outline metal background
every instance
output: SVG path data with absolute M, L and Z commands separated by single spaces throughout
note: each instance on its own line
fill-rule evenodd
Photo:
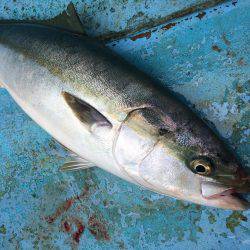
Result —
M 225 211 L 187 203 L 150 192 L 124 181 L 97 168 L 71 173 L 62 173 L 57 170 L 68 154 L 56 142 L 27 116 L 14 102 L 4 89 L 0 89 L 0 245 L 2 249 L 67 249 L 72 248 L 95 249 L 250 249 L 250 211 L 240 212 Z M 181 99 L 197 111 L 203 118 L 208 120 L 240 157 L 246 167 L 250 167 L 249 148 L 250 122 L 249 96 L 250 72 L 249 66 L 250 38 L 250 0 L 237 1 L 179 0 L 160 1 L 154 0 L 91 0 L 74 0 L 73 2 L 89 35 L 95 36 L 105 41 L 108 46 L 136 66 L 158 80 L 159 84 L 172 90 Z M 65 9 L 70 0 L 31 0 L 0 0 L 0 19 L 47 19 L 55 16 Z

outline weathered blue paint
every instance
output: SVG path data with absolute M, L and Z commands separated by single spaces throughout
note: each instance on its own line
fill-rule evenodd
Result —
M 38 19 L 40 20 L 54 17 L 63 11 L 70 2 L 74 4 L 81 20 L 88 33 L 89 34 L 97 36 L 115 32 L 119 32 L 123 30 L 133 29 L 140 25 L 156 21 L 171 15 L 171 14 L 190 9 L 190 12 L 195 6 L 208 5 L 224 0 L 191 0 L 187 1 L 181 0 L 170 0 L 166 1 L 154 0 L 118 0 L 114 1 L 96 0 L 57 0 L 59 1 L 47 0 L 42 1 L 38 0 L 31 0 L 33 1 L 25 0 L 17 1 L 1 0 L 0 11 L 0 19 L 14 19 L 18 20 L 33 19 Z
M 68 154 L 56 142 L 22 112 L 4 89 L 0 89 L 0 242 L 2 249 L 49 249 L 65 249 L 77 247 L 89 249 L 109 249 L 113 248 L 140 249 L 250 249 L 250 212 L 234 212 L 198 206 L 168 198 L 142 189 L 119 179 L 99 169 L 92 169 L 71 173 L 62 173 L 57 170 Z M 174 92 L 180 94 L 185 101 L 199 112 L 201 116 L 211 121 L 219 132 L 236 151 L 247 167 L 250 163 L 249 149 L 249 85 L 250 69 L 249 47 L 250 35 L 248 30 L 250 17 L 250 2 L 242 0 L 236 3 L 228 2 L 207 10 L 203 14 L 196 13 L 160 26 L 156 29 L 145 31 L 120 40 L 111 42 L 107 45 L 126 59 L 158 80 L 160 85 L 170 88 Z M 21 9 L 29 4 L 24 1 L 8 2 L 9 12 L 1 8 L 3 0 L 0 5 L 0 15 L 5 18 L 9 17 L 32 16 L 34 8 L 41 16 L 46 1 L 38 6 L 38 1 L 31 2 L 36 6 L 29 11 Z M 51 9 L 56 11 L 68 2 L 63 0 L 51 3 Z M 144 10 L 147 15 L 156 16 L 157 6 Z M 133 1 L 119 1 L 127 12 Z M 109 25 L 100 27 L 100 32 L 108 29 Z M 116 16 L 117 23 L 122 22 L 121 16 Z M 16 9 L 17 16 L 12 16 L 12 9 Z M 179 9 L 184 1 L 177 1 Z M 95 5 L 103 1 L 93 1 Z M 77 243 L 78 236 L 77 231 L 81 242 Z M 90 5 L 90 1 L 85 1 Z M 157 1 L 147 1 L 152 3 Z

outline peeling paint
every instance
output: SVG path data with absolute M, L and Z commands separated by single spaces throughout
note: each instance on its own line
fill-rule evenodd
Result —
M 5 225 L 1 225 L 0 228 L 0 234 L 6 234 L 7 231 Z
M 221 52 L 223 50 L 221 48 L 216 45 L 212 45 L 212 49 L 217 52 Z
M 144 32 L 146 33 L 142 33 L 134 36 L 130 38 L 132 41 L 136 41 L 137 39 L 144 38 L 149 39 L 151 36 L 151 32 Z
M 164 30 L 167 30 L 175 26 L 177 24 L 175 23 L 169 23 L 161 28 Z
M 235 232 L 235 228 L 239 226 L 241 223 L 241 221 L 246 222 L 248 221 L 247 217 L 245 216 L 240 212 L 234 211 L 226 220 L 226 225 L 229 230 L 233 233 Z
M 204 11 L 202 12 L 201 12 L 197 15 L 195 16 L 201 20 L 206 14 L 206 12 Z

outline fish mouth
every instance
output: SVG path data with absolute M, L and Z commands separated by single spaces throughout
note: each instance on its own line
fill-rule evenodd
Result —
M 201 185 L 201 193 L 203 198 L 209 203 L 213 206 L 214 206 L 226 209 L 235 210 L 245 210 L 250 209 L 250 201 L 248 201 L 248 199 L 246 195 L 250 190 L 242 189 L 238 189 L 231 187 L 224 186 L 220 184 L 209 182 L 202 182 Z

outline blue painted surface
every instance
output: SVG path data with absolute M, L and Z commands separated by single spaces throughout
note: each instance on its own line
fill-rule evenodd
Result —
M 112 32 L 118 32 L 127 29 L 133 29 L 139 25 L 160 19 L 187 8 L 191 8 L 192 6 L 214 1 L 220 1 L 218 0 L 191 0 L 187 1 L 181 0 L 170 0 L 166 1 L 156 0 L 117 0 L 113 1 L 99 0 L 59 0 L 55 1 L 51 0 L 21 0 L 17 1 L 1 0 L 0 11 L 0 19 L 14 19 L 18 20 L 31 19 L 44 19 L 53 17 L 62 12 L 71 1 L 76 8 L 83 24 L 89 34 L 97 36 Z
M 89 249 L 168 249 L 250 249 L 250 212 L 233 212 L 199 206 L 165 197 L 142 189 L 117 178 L 99 169 L 91 169 L 74 173 L 62 173 L 57 170 L 68 154 L 55 141 L 40 128 L 17 106 L 4 89 L 0 89 L 0 245 L 2 249 L 66 249 L 79 247 Z M 204 11 L 206 15 L 196 13 L 160 26 L 156 29 L 145 31 L 117 41 L 110 42 L 108 46 L 126 59 L 158 80 L 160 84 L 183 96 L 188 105 L 194 106 L 201 116 L 213 123 L 219 132 L 238 154 L 246 166 L 250 167 L 249 149 L 249 90 L 250 64 L 249 51 L 250 34 L 248 30 L 250 17 L 250 1 L 242 1 L 232 4 L 232 1 Z M 9 11 L 0 8 L 1 16 L 12 18 L 11 10 L 16 8 L 17 12 L 32 16 L 34 12 L 21 9 L 28 4 L 24 1 L 16 1 L 18 5 L 8 2 Z M 38 1 L 32 1 L 37 13 L 43 13 L 43 4 L 37 5 Z M 125 15 L 133 1 L 123 1 Z M 153 10 L 147 9 L 148 15 L 156 15 L 157 6 Z M 66 4 L 66 0 L 50 5 L 56 10 L 62 2 Z M 85 227 L 78 244 L 76 232 L 80 232 Z M 184 1 L 177 1 L 179 9 Z M 116 22 L 122 22 L 119 15 Z M 98 33 L 94 27 L 92 33 Z M 92 1 L 96 4 L 103 1 Z

